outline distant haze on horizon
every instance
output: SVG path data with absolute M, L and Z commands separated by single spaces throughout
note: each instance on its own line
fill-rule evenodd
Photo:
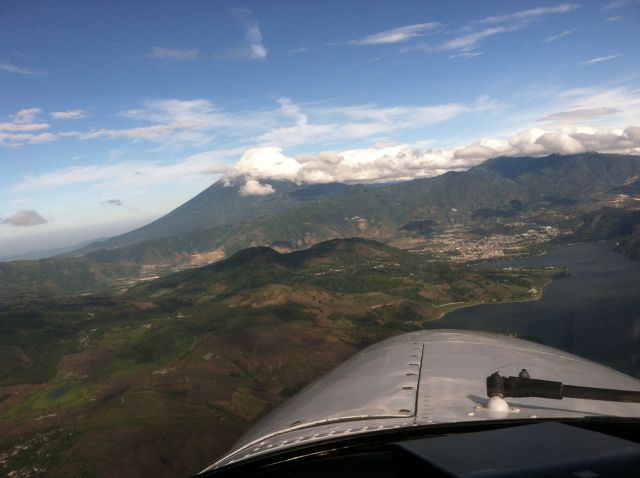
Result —
M 0 213 L 0 257 L 65 246 L 126 231 L 167 213 L 222 177 L 242 181 L 241 195 L 268 195 L 274 191 L 268 180 L 290 180 L 304 183 L 401 181 L 466 169 L 492 157 L 592 151 L 640 154 L 640 1 L 450 1 L 257 2 L 194 1 L 126 2 L 5 0 L 0 7 Z

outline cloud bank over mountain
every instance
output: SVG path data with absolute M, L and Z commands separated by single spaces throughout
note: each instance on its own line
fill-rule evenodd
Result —
M 247 191 L 256 190 L 258 180 L 288 180 L 301 183 L 356 182 L 379 182 L 398 181 L 433 176 L 453 170 L 463 170 L 477 165 L 490 158 L 501 156 L 542 156 L 555 153 L 572 154 L 590 151 L 635 154 L 640 154 L 640 126 L 630 126 L 623 130 L 607 130 L 588 127 L 549 129 L 533 128 L 521 131 L 506 139 L 484 138 L 471 144 L 452 149 L 422 149 L 408 144 L 386 145 L 368 148 L 347 150 L 339 152 L 327 151 L 311 156 L 288 157 L 280 147 L 265 147 L 249 149 L 227 174 L 228 178 L 249 178 Z

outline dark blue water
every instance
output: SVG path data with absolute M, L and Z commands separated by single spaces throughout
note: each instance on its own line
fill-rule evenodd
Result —
M 534 302 L 506 304 L 485 304 L 453 311 L 441 319 L 428 324 L 427 328 L 447 328 L 477 330 L 508 334 L 517 334 L 607 365 L 640 378 L 640 261 L 634 261 L 612 251 L 605 244 L 592 243 L 557 247 L 545 255 L 487 264 L 481 267 L 522 267 L 561 266 L 569 268 L 573 275 L 555 280 L 545 288 L 541 299 Z

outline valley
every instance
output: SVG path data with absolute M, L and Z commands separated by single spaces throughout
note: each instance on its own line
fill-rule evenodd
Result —
M 364 239 L 326 241 L 304 251 L 282 254 L 265 247 L 243 250 L 228 259 L 203 268 L 184 271 L 131 288 L 124 294 L 22 302 L 4 303 L 0 312 L 3 326 L 0 417 L 4 432 L 1 442 L 0 469 L 11 476 L 138 476 L 151 470 L 161 476 L 194 473 L 224 451 L 256 419 L 308 383 L 368 344 L 403 331 L 413 330 L 455 308 L 476 303 L 538 299 L 545 284 L 565 271 L 554 267 L 506 271 L 476 271 Z

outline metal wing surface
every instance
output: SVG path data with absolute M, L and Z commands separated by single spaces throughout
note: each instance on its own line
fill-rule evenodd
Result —
M 566 384 L 640 391 L 640 381 L 607 367 L 556 349 L 519 339 L 485 333 L 454 330 L 432 330 L 414 332 L 394 337 L 375 344 L 360 352 L 326 375 L 310 385 L 256 424 L 227 455 L 206 470 L 212 469 L 272 451 L 346 435 L 368 433 L 386 429 L 434 424 L 485 420 L 529 418 L 572 418 L 603 415 L 612 416 L 640 417 L 640 404 L 607 402 L 567 398 L 560 400 L 537 398 L 509 399 L 509 411 L 491 411 L 486 408 L 486 377 L 497 370 L 506 375 L 517 375 L 522 368 L 527 369 L 531 377 L 562 382 Z

